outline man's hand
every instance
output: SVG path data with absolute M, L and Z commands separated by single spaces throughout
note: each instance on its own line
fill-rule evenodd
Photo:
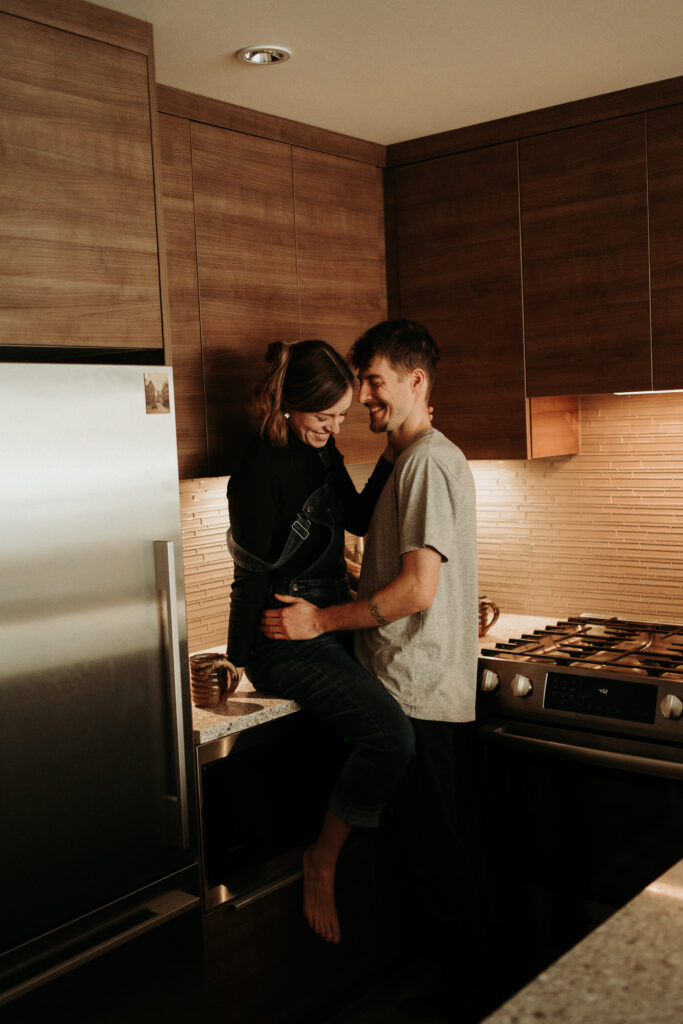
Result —
M 280 640 L 284 639 L 293 640 L 302 640 L 315 638 L 324 632 L 319 623 L 318 608 L 306 600 L 287 595 L 275 594 L 276 599 L 290 606 L 286 608 L 268 609 L 264 611 L 261 620 L 260 629 L 269 639 Z

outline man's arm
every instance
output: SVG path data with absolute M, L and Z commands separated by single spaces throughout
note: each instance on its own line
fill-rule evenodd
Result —
M 289 607 L 267 610 L 263 613 L 260 629 L 268 638 L 294 640 L 309 639 L 334 630 L 354 630 L 380 626 L 426 609 L 432 604 L 437 590 L 442 555 L 433 548 L 426 547 L 402 555 L 400 571 L 396 578 L 368 598 L 320 609 L 304 600 L 286 595 L 275 595 Z

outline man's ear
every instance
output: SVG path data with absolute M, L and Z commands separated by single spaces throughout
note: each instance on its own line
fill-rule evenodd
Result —
M 412 372 L 412 377 L 411 381 L 412 387 L 415 390 L 422 387 L 427 381 L 426 374 L 424 370 L 420 368 L 415 368 Z

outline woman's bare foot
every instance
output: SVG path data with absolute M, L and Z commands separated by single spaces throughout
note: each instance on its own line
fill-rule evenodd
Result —
M 334 884 L 335 875 L 334 864 L 330 867 L 314 845 L 304 850 L 303 859 L 304 887 L 304 914 L 308 923 L 319 936 L 328 942 L 339 943 L 341 936 L 335 901 Z

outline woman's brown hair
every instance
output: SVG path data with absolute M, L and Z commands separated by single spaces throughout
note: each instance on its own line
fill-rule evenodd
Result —
M 254 408 L 258 423 L 259 434 L 276 446 L 286 446 L 288 438 L 286 414 L 291 411 L 317 412 L 330 408 L 342 398 L 353 384 L 353 374 L 346 362 L 328 343 L 320 340 L 306 340 L 292 343 L 274 342 L 268 346 L 265 357 L 269 367 L 263 380 L 255 391 Z

